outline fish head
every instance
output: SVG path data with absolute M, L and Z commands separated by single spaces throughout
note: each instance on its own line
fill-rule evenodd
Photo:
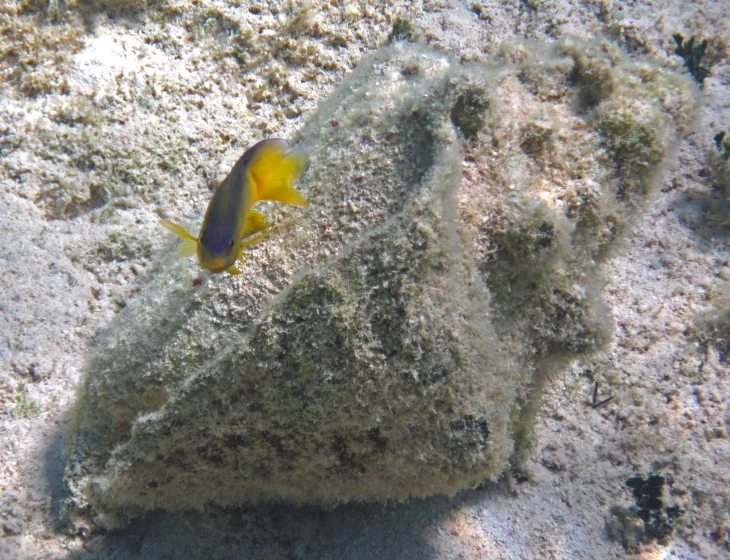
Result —
M 217 231 L 212 228 L 204 228 L 199 239 L 197 251 L 198 261 L 200 266 L 214 273 L 222 272 L 232 266 L 237 259 L 239 250 L 239 245 L 232 231 Z

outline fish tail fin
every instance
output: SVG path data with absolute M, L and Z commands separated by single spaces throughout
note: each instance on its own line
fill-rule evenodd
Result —
M 308 204 L 306 200 L 292 185 L 305 169 L 308 161 L 308 153 L 306 149 L 299 147 L 287 151 L 287 143 L 279 139 L 264 141 L 249 165 L 248 170 L 252 184 L 256 187 L 254 198 L 254 202 L 258 200 L 271 200 L 300 205 Z

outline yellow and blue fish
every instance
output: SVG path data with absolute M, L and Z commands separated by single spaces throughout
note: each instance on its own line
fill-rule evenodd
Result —
M 243 249 L 258 241 L 270 233 L 270 227 L 262 213 L 251 208 L 258 200 L 270 200 L 300 205 L 308 202 L 292 185 L 306 167 L 308 156 L 304 148 L 290 148 L 284 139 L 273 138 L 259 142 L 247 150 L 236 163 L 227 177 L 216 189 L 206 211 L 200 232 L 197 238 L 180 225 L 165 219 L 158 221 L 162 226 L 184 239 L 178 254 L 184 256 L 196 254 L 200 266 L 214 273 L 226 271 L 232 274 L 241 273 L 234 263 L 242 256 Z

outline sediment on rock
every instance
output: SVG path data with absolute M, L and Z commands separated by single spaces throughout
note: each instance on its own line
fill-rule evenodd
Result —
M 527 434 L 539 383 L 566 358 L 589 354 L 606 345 L 611 329 L 610 312 L 599 298 L 604 276 L 599 264 L 627 229 L 697 108 L 692 81 L 643 60 L 631 60 L 610 43 L 563 40 L 550 46 L 510 43 L 488 64 L 461 65 L 448 54 L 401 40 L 370 55 L 318 109 L 295 140 L 312 146 L 311 163 L 301 187 L 311 204 L 304 210 L 268 206 L 266 211 L 297 219 L 295 226 L 270 238 L 248 258 L 239 277 L 214 276 L 193 288 L 194 263 L 169 259 L 101 335 L 89 359 L 87 384 L 80 398 L 78 426 L 67 469 L 67 513 L 78 527 L 93 523 L 114 527 L 151 508 L 179 509 L 262 500 L 325 504 L 353 500 L 386 500 L 455 492 L 499 475 Z

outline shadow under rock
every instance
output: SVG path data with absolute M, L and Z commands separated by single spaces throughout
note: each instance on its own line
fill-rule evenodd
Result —
M 95 537 L 86 543 L 86 550 L 65 556 L 64 560 L 118 560 L 130 558 L 141 560 L 194 559 L 213 558 L 217 560 L 240 559 L 301 559 L 362 560 L 376 558 L 383 560 L 412 559 L 437 559 L 439 555 L 434 543 L 439 525 L 445 521 L 455 509 L 472 505 L 498 489 L 498 485 L 489 483 L 485 490 L 463 491 L 453 499 L 442 497 L 412 500 L 408 503 L 395 505 L 373 504 L 348 504 L 329 509 L 311 506 L 265 505 L 237 508 L 210 507 L 204 512 L 168 513 L 154 510 L 125 529 Z
M 64 472 L 66 460 L 65 454 L 66 436 L 64 427 L 61 425 L 50 435 L 45 450 L 45 459 L 44 463 L 45 473 L 51 500 L 51 513 L 54 523 L 59 523 L 61 516 L 65 495 L 63 486 Z

